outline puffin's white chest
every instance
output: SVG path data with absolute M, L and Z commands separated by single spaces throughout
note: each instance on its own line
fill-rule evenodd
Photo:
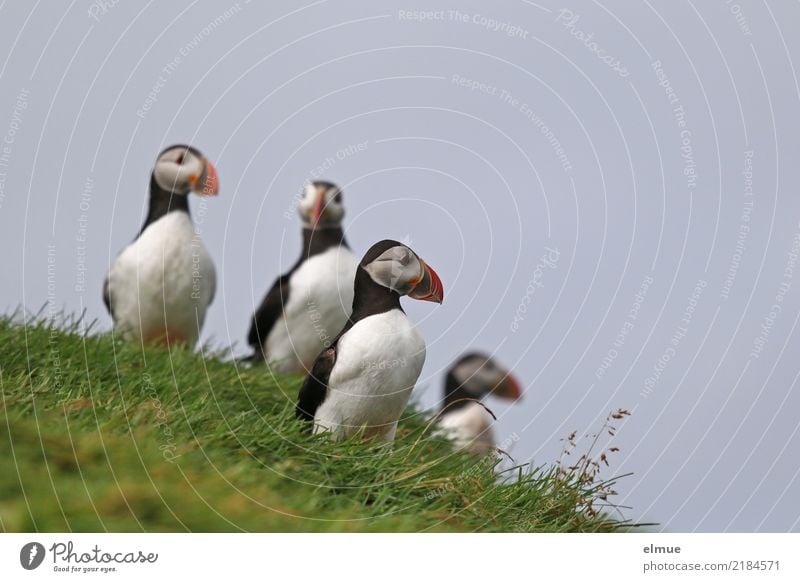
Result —
M 318 410 L 315 419 L 317 430 L 325 430 L 348 435 L 363 429 L 369 435 L 377 435 L 389 440 L 393 440 L 397 422 L 406 405 L 424 364 L 426 351 L 424 340 L 402 311 L 395 309 L 388 312 L 368 317 L 356 323 L 339 341 L 337 347 L 337 358 L 329 379 L 327 397 Z
M 319 353 L 332 342 L 344 326 L 352 310 L 354 280 L 358 261 L 346 247 L 335 247 L 305 260 L 289 279 L 289 296 L 284 308 L 282 317 L 278 319 L 266 339 L 265 351 L 273 367 L 282 372 L 309 370 Z
M 441 416 L 439 420 L 439 434 L 454 441 L 455 446 L 460 449 L 466 449 L 473 453 L 480 454 L 486 454 L 494 447 L 495 443 L 493 431 L 491 427 L 491 418 L 488 412 L 479 404 L 475 402 L 468 402 L 462 406 Z
M 109 285 L 115 323 L 123 334 L 148 341 L 165 336 L 192 344 L 196 341 L 205 317 L 206 310 L 213 297 L 216 283 L 213 263 L 186 213 L 177 211 L 169 213 L 147 227 L 137 240 L 126 248 L 116 260 L 109 274 Z

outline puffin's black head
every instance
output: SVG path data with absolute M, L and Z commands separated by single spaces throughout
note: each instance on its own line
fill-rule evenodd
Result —
M 197 149 L 187 145 L 174 145 L 167 148 L 158 155 L 153 172 L 153 178 L 158 186 L 165 191 L 175 194 L 187 194 L 191 191 L 204 195 L 218 195 L 218 179 L 216 170 L 211 162 L 206 159 Z
M 447 375 L 445 390 L 445 405 L 463 398 L 469 398 L 480 399 L 489 394 L 510 400 L 518 400 L 521 396 L 521 388 L 518 382 L 510 372 L 501 367 L 492 359 L 486 355 L 474 352 L 466 354 L 453 364 Z
M 359 265 L 359 269 L 366 273 L 373 282 L 401 296 L 406 295 L 415 299 L 442 303 L 443 297 L 443 285 L 438 275 L 417 254 L 404 244 L 393 240 L 383 240 L 373 245 L 367 252 Z
M 298 205 L 298 211 L 305 227 L 310 228 L 327 228 L 340 226 L 344 215 L 343 198 L 341 189 L 333 183 L 324 181 L 315 181 L 306 183 L 302 197 Z

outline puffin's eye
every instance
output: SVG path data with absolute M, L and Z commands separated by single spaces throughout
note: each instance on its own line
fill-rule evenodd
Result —
M 176 161 L 177 164 L 181 165 L 184 163 L 185 157 L 186 157 L 185 152 L 182 152 L 178 157 Z

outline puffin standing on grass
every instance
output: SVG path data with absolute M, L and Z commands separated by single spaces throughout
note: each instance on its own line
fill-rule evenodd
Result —
M 193 347 L 200 334 L 208 307 L 214 297 L 216 282 L 214 265 L 195 229 L 190 216 L 188 196 L 191 191 L 209 197 L 218 193 L 218 181 L 216 169 L 197 149 L 186 145 L 174 145 L 164 150 L 158 157 L 151 175 L 149 209 L 146 219 L 136 239 L 118 255 L 104 281 L 103 300 L 114 321 L 114 331 L 126 339 L 170 345 L 180 342 Z
M 406 405 L 424 364 L 426 350 L 424 341 L 401 307 L 400 299 L 403 294 L 415 299 L 440 303 L 443 299 L 443 285 L 437 274 L 413 251 L 405 245 L 393 240 L 384 240 L 372 246 L 361 261 L 356 272 L 352 315 L 332 345 L 320 353 L 300 390 L 296 410 L 297 417 L 313 423 L 315 433 L 329 431 L 337 440 L 356 434 L 388 441 L 394 440 L 398 420 Z
M 358 263 L 347 244 L 342 227 L 344 212 L 342 191 L 332 182 L 316 181 L 305 186 L 298 208 L 303 224 L 303 249 L 300 257 L 291 269 L 275 281 L 253 316 L 247 342 L 255 349 L 254 359 L 264 358 L 277 372 L 308 372 L 321 351 L 329 345 L 345 324 L 350 314 L 353 300 L 353 283 Z
M 508 400 L 515 401 L 521 397 L 521 387 L 517 380 L 506 370 L 501 367 L 491 358 L 481 353 L 467 353 L 455 362 L 447 373 L 444 391 L 444 404 L 439 414 L 439 434 L 451 439 L 459 449 L 465 449 L 473 453 L 483 455 L 495 448 L 495 441 L 491 424 L 493 416 L 478 402 L 489 394 Z

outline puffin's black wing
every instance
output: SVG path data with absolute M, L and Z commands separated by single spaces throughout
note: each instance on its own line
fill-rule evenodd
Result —
M 262 353 L 262 345 L 273 327 L 283 311 L 283 305 L 288 301 L 290 273 L 287 273 L 276 280 L 266 295 L 261 304 L 254 314 L 248 336 L 248 343 L 255 349 L 257 354 Z
M 111 305 L 111 298 L 110 294 L 109 279 L 106 275 L 103 286 L 103 300 L 106 307 L 109 313 L 113 316 L 113 311 Z
M 327 394 L 329 378 L 337 357 L 336 344 L 335 343 L 322 351 L 315 361 L 310 374 L 306 378 L 300 389 L 296 409 L 296 417 L 303 420 L 313 421 L 316 411 L 325 399 Z

